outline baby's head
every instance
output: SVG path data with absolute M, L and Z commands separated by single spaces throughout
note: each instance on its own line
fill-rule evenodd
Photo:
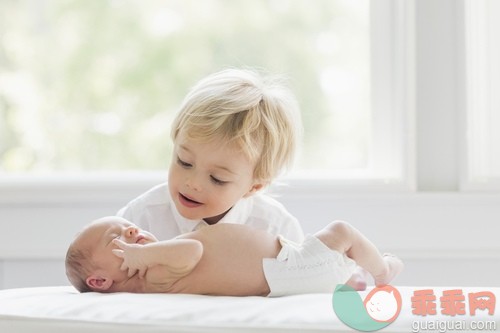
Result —
M 300 114 L 297 102 L 290 91 L 284 87 L 283 82 L 274 77 L 261 77 L 256 71 L 229 69 L 211 75 L 198 82 L 187 95 L 177 116 L 173 123 L 171 134 L 174 144 L 180 136 L 192 142 L 223 142 L 242 152 L 254 166 L 253 175 L 254 179 L 264 184 L 268 184 L 284 170 L 292 164 L 301 132 Z
M 127 272 L 120 269 L 122 263 L 122 259 L 113 254 L 111 250 L 119 248 L 111 241 L 116 238 L 128 243 L 132 243 L 145 244 L 158 241 L 151 233 L 142 230 L 130 222 L 122 218 L 114 216 L 99 219 L 86 226 L 76 237 L 70 245 L 67 252 L 65 263 L 67 276 L 72 285 L 81 292 L 97 291 L 101 292 L 116 291 L 116 287 L 122 285 L 131 279 L 127 277 Z

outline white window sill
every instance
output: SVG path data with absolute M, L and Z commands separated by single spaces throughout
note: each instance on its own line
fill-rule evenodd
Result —
M 157 184 L 165 182 L 167 178 L 167 171 L 156 171 L 144 172 L 130 171 L 132 172 L 66 173 L 62 174 L 32 175 L 21 174 L 11 175 L 0 175 L 0 204 L 29 203 L 62 203 L 77 202 L 82 203 L 127 201 Z M 364 174 L 331 176 L 326 173 L 320 174 L 316 172 L 308 173 L 304 172 L 281 178 L 275 181 L 267 191 L 280 195 L 284 193 L 291 195 L 324 195 L 352 193 L 410 193 L 414 192 L 413 182 L 387 178 L 374 178 Z

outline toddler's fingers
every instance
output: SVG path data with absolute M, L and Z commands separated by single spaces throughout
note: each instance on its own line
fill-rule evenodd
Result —
M 117 256 L 117 257 L 124 258 L 124 251 L 119 249 L 113 249 L 112 252 L 113 254 Z

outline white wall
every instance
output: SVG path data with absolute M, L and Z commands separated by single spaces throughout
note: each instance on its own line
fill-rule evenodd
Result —
M 401 256 L 406 264 L 406 269 L 396 283 L 402 285 L 499 286 L 500 264 L 500 225 L 500 193 L 460 193 L 460 167 L 463 162 L 463 148 L 459 135 L 462 129 L 460 121 L 463 110 L 463 59 L 456 56 L 462 47 L 460 1 L 448 0 L 418 0 L 416 4 L 416 74 L 416 130 L 417 144 L 416 161 L 417 193 L 339 192 L 335 185 L 313 184 L 294 184 L 289 188 L 281 188 L 281 200 L 301 221 L 306 232 L 312 232 L 334 219 L 343 219 L 349 221 L 369 237 L 384 251 L 390 251 Z M 112 214 L 127 201 L 162 179 L 158 178 L 131 183 L 105 179 L 94 183 L 84 180 L 73 182 L 57 181 L 0 183 L 0 224 L 2 240 L 0 244 L 0 288 L 65 284 L 62 260 L 68 243 L 79 229 L 89 221 L 100 216 Z
M 447 192 L 437 193 L 370 193 L 335 194 L 320 188 L 312 189 L 297 185 L 280 188 L 279 199 L 299 218 L 306 232 L 314 232 L 333 219 L 341 219 L 349 221 L 364 233 L 383 251 L 392 252 L 402 257 L 406 264 L 406 269 L 396 283 L 400 285 L 430 285 L 497 286 L 500 273 L 500 225 L 497 220 L 500 215 L 500 194 L 463 194 Z M 45 189 L 44 199 L 11 189 L 9 197 L 0 197 L 0 227 L 2 231 L 2 241 L 0 245 L 0 288 L 67 284 L 64 274 L 63 259 L 67 246 L 77 231 L 84 225 L 97 217 L 113 214 L 131 197 L 147 188 L 150 184 L 134 188 L 117 184 L 105 184 L 108 190 L 88 196 L 85 189 Z

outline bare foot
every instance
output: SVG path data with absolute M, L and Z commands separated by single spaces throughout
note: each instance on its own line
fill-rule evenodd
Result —
M 366 270 L 359 266 L 357 266 L 351 277 L 345 284 L 351 287 L 355 290 L 358 291 L 362 291 L 366 289 L 367 285 L 367 281 L 369 274 Z
M 383 259 L 385 262 L 387 267 L 385 272 L 374 277 L 375 283 L 377 287 L 386 285 L 394 279 L 403 270 L 404 266 L 403 262 L 397 257 L 391 254 L 384 254 Z

